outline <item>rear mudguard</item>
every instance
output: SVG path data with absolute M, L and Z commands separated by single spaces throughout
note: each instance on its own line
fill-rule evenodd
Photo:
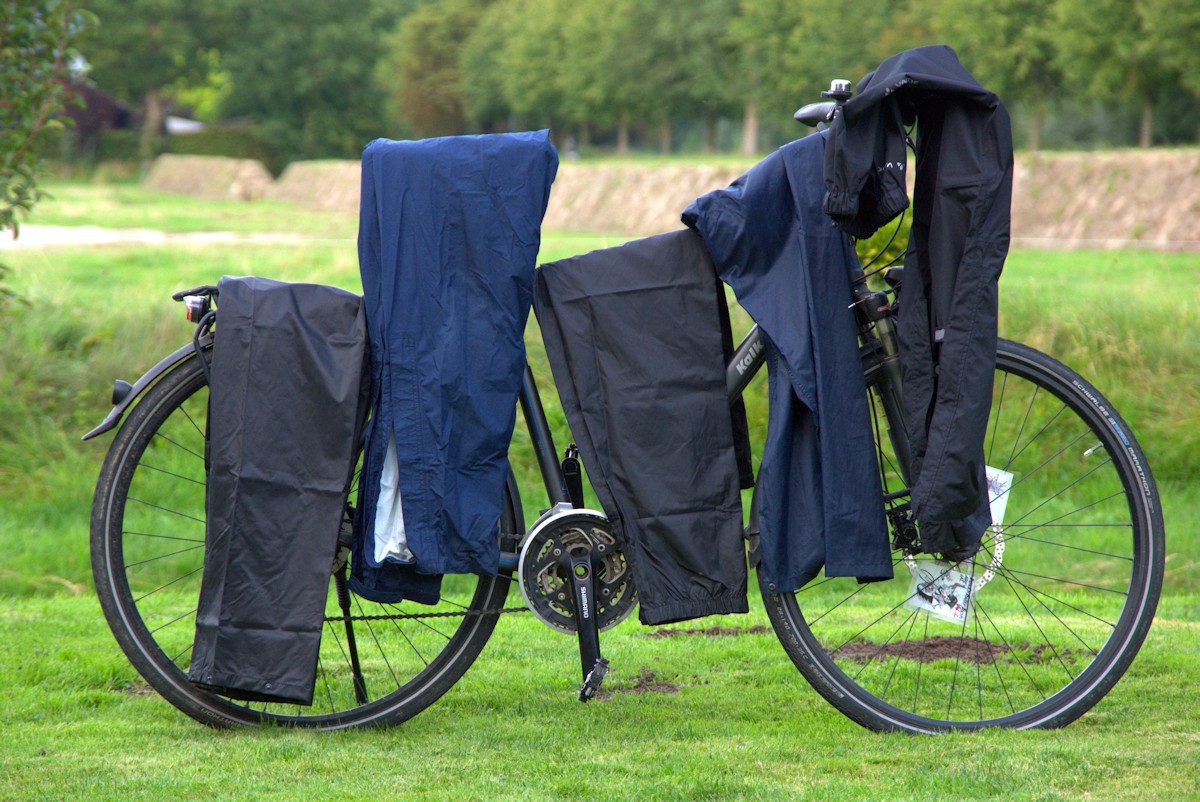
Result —
M 124 413 L 146 389 L 170 370 L 187 359 L 195 357 L 195 344 L 189 343 L 162 359 L 135 382 L 132 386 L 120 380 L 115 381 L 113 392 L 113 408 L 99 425 L 83 436 L 81 440 L 88 440 L 113 429 L 119 424 Z M 203 337 L 199 343 L 202 348 L 211 345 L 211 337 Z

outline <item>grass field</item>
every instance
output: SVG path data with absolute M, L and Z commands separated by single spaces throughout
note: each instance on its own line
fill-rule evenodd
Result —
M 489 798 L 777 798 L 845 796 L 856 798 L 1196 798 L 1200 747 L 1194 666 L 1200 657 L 1200 363 L 1196 257 L 1142 252 L 1013 252 L 1002 281 L 1002 334 L 1034 345 L 1072 365 L 1106 393 L 1136 431 L 1159 481 L 1168 526 L 1167 578 L 1157 624 L 1129 674 L 1095 710 L 1061 733 L 991 733 L 930 739 L 872 735 L 842 717 L 804 684 L 770 633 L 759 602 L 748 617 L 690 623 L 739 627 L 741 636 L 652 638 L 632 620 L 605 636 L 605 651 L 615 664 L 612 698 L 585 706 L 572 701 L 578 667 L 574 644 L 526 616 L 506 616 L 477 665 L 440 703 L 395 731 L 326 735 L 269 731 L 217 733 L 191 722 L 147 689 L 112 641 L 90 587 L 86 531 L 91 492 L 107 441 L 80 444 L 77 438 L 104 417 L 112 377 L 131 380 L 191 334 L 169 293 L 235 273 L 358 287 L 353 218 L 298 212 L 288 207 L 166 199 L 135 188 L 62 185 L 32 223 L 311 233 L 346 240 L 289 246 L 119 247 L 33 251 L 5 254 L 24 302 L 0 316 L 0 545 L 6 558 L 0 564 L 0 799 L 201 796 Z M 618 242 L 606 237 L 565 237 L 549 232 L 542 259 L 551 259 Z M 540 506 L 527 447 L 515 451 L 527 512 Z M 526 340 L 545 395 L 551 385 L 533 325 Z M 560 410 L 546 399 L 560 445 L 567 438 Z

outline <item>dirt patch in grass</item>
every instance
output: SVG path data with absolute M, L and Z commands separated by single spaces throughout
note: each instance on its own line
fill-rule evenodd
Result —
M 155 696 L 156 692 L 151 686 L 143 681 L 130 681 L 115 687 L 114 690 L 136 698 L 146 698 Z
M 834 659 L 848 659 L 860 663 L 897 657 L 927 663 L 943 660 L 956 660 L 967 663 L 980 664 L 995 662 L 1011 662 L 1015 659 L 1014 652 L 1020 655 L 1021 662 L 1034 663 L 1065 661 L 1069 664 L 1074 662 L 1076 654 L 1070 649 L 1053 649 L 1045 644 L 1033 645 L 1026 642 L 1015 646 L 992 643 L 978 639 L 935 636 L 920 640 L 891 643 L 882 645 L 866 642 L 849 643 L 832 652 Z
M 668 629 L 662 628 L 653 630 L 645 634 L 645 637 L 658 639 L 676 637 L 729 637 L 746 635 L 769 634 L 769 628 L 763 625 L 756 625 L 744 628 L 738 627 L 724 627 L 716 626 L 705 628 Z
M 617 694 L 634 694 L 661 693 L 674 694 L 680 692 L 680 686 L 675 683 L 659 679 L 653 670 L 643 666 L 630 685 L 620 687 L 602 688 L 598 690 L 594 698 L 600 700 L 608 699 Z

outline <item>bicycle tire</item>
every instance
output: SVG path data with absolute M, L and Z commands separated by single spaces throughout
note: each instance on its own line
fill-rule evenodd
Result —
M 960 623 L 940 620 L 907 605 L 915 586 L 900 551 L 894 551 L 896 580 L 859 585 L 856 580 L 819 577 L 795 593 L 763 594 L 769 618 L 784 648 L 800 672 L 827 701 L 855 722 L 873 730 L 933 733 L 957 729 L 1063 727 L 1085 713 L 1113 688 L 1135 657 L 1151 625 L 1161 590 L 1164 554 L 1163 518 L 1156 487 L 1144 456 L 1127 425 L 1095 388 L 1066 366 L 1027 346 L 1001 339 L 987 444 L 988 463 L 1011 474 L 1008 503 L 1001 526 L 988 529 L 983 550 L 972 561 L 971 576 L 982 578 L 987 562 L 999 563 L 994 578 L 976 591 L 971 616 Z M 877 418 L 885 492 L 899 483 Z
M 199 361 L 193 357 L 180 364 L 153 386 L 130 413 L 111 444 L 98 481 L 91 516 L 91 556 L 96 589 L 105 617 L 120 647 L 147 683 L 175 707 L 202 723 L 215 727 L 268 724 L 329 730 L 398 724 L 426 709 L 458 681 L 482 651 L 494 629 L 510 585 L 510 576 L 447 576 L 443 582 L 443 601 L 436 607 L 409 604 L 379 605 L 351 595 L 367 700 L 364 704 L 355 697 L 340 610 L 332 581 L 312 707 L 240 702 L 197 688 L 186 680 L 204 552 L 204 459 L 207 386 Z M 510 478 L 501 532 L 520 532 L 520 505 Z M 456 621 L 454 631 L 442 621 Z

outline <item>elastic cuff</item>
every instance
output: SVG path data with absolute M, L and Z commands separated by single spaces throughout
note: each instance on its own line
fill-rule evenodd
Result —
M 827 215 L 836 216 L 852 217 L 857 214 L 859 205 L 859 196 L 839 192 L 829 191 L 825 196 L 823 203 L 823 210 Z
M 645 603 L 640 603 L 639 620 L 646 625 L 658 625 L 672 623 L 713 615 L 748 613 L 749 609 L 746 595 L 744 593 L 731 596 L 695 601 L 679 601 L 647 607 Z

